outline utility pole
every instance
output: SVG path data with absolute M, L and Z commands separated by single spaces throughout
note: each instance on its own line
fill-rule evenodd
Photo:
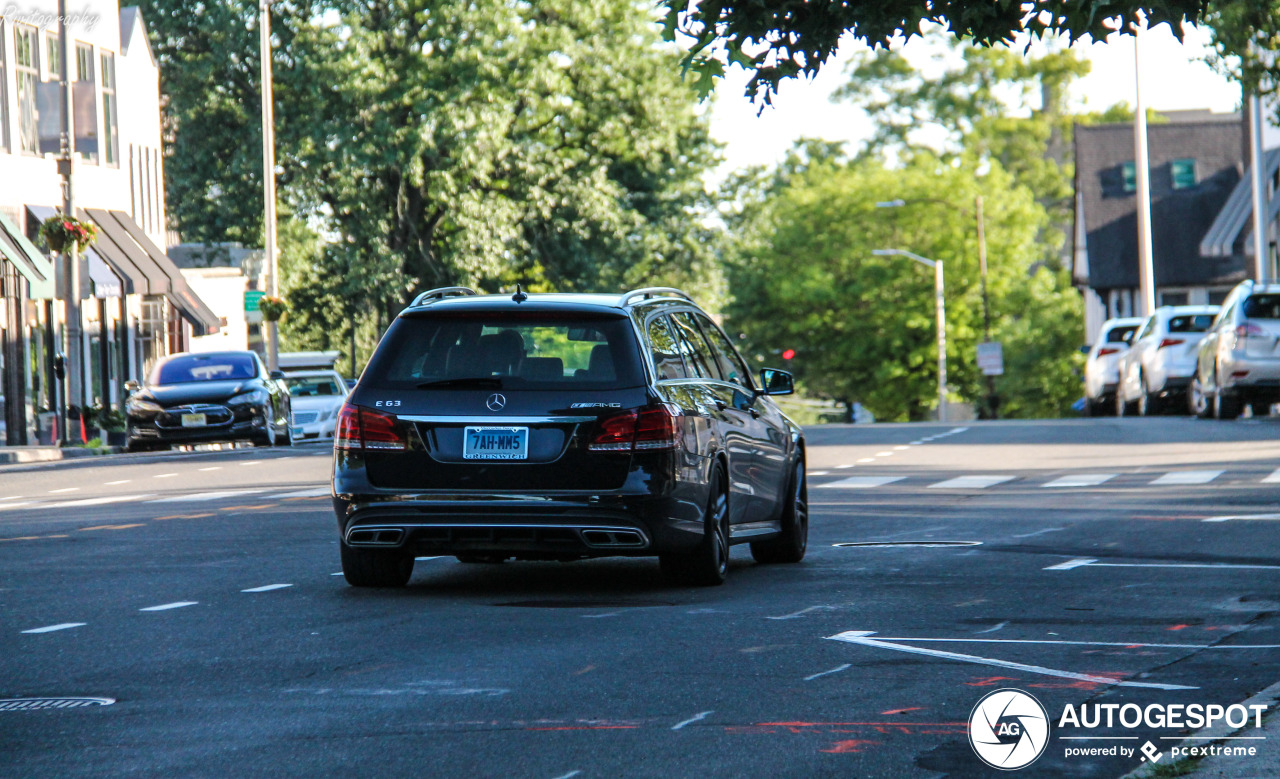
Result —
M 1263 154 L 1262 145 L 1262 113 L 1261 102 L 1257 94 L 1248 96 L 1249 139 L 1252 198 L 1252 241 L 1254 253 L 1254 280 L 1261 282 L 1268 281 L 1269 272 L 1268 250 L 1266 194 L 1262 171 Z
M 84 410 L 82 328 L 79 251 L 77 242 L 71 241 L 64 245 L 62 267 L 66 361 L 66 405 L 78 408 L 80 415 Z M 63 179 L 63 213 L 69 218 L 75 218 L 73 191 L 73 161 L 75 154 L 75 140 L 73 118 L 74 103 L 71 70 L 73 64 L 67 19 L 66 0 L 59 0 L 59 34 L 62 95 L 62 116 L 58 170 Z M 82 442 L 79 425 L 70 425 L 65 412 L 61 420 L 62 444 Z
M 270 0 L 260 0 L 260 56 L 261 62 L 264 195 L 264 238 L 266 294 L 271 297 L 278 297 L 278 279 L 276 233 L 276 197 L 274 171 L 275 166 L 274 149 L 272 71 L 270 34 Z M 273 320 L 266 323 L 267 333 L 267 361 L 269 370 L 274 371 L 278 369 L 278 323 Z
M 1135 61 L 1135 172 L 1138 222 L 1139 278 L 1140 305 L 1134 315 L 1149 316 L 1155 309 L 1154 272 L 1153 263 L 1149 167 L 1147 140 L 1146 110 L 1142 99 L 1141 86 L 1139 43 L 1142 29 L 1135 24 L 1134 31 Z

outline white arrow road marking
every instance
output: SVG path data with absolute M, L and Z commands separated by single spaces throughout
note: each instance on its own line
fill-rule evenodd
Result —
M 874 631 L 847 631 L 827 638 L 866 646 L 990 666 L 1006 668 L 1034 674 L 1066 678 L 1112 686 L 1147 688 L 1167 690 L 1191 690 L 1200 688 L 1186 686 L 1155 683 L 1120 681 L 1111 678 L 1078 673 L 990 658 L 911 646 L 893 642 L 889 640 L 872 638 Z M 987 643 L 1013 643 L 1009 640 L 992 639 L 967 639 Z M 917 641 L 922 639 L 893 639 Z
M 1190 563 L 1121 563 L 1099 562 L 1095 559 L 1080 558 L 1044 568 L 1043 570 L 1070 570 L 1081 567 L 1112 567 L 1135 568 L 1214 569 L 1276 570 L 1280 570 L 1280 566 L 1260 564 Z
M 1269 514 L 1243 515 L 1233 515 L 1219 516 L 1207 518 L 1201 521 L 1209 523 L 1218 523 L 1230 521 L 1261 520 L 1280 520 L 1280 513 L 1273 513 Z

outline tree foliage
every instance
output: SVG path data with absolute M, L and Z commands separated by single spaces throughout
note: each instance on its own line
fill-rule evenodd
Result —
M 1206 20 L 1213 33 L 1214 56 L 1209 59 L 1219 72 L 1241 81 L 1246 93 L 1273 94 L 1280 88 L 1280 54 L 1280 0 L 1219 0 L 1211 5 Z
M 1126 33 L 1130 24 L 1144 17 L 1151 26 L 1167 22 L 1180 39 L 1182 20 L 1196 22 L 1204 16 L 1209 0 L 1030 0 L 1022 1 L 964 0 L 889 0 L 885 2 L 847 2 L 843 0 L 714 0 L 660 0 L 666 11 L 667 36 L 673 40 L 682 35 L 690 42 L 684 65 L 697 73 L 699 85 L 709 91 L 727 63 L 743 65 L 754 73 L 745 90 L 750 98 L 768 103 L 782 80 L 800 75 L 813 76 L 828 61 L 846 34 L 875 48 L 887 47 L 894 38 L 919 34 L 922 21 L 943 24 L 955 37 L 971 39 L 983 46 L 1010 43 L 1019 32 L 1045 36 L 1065 34 L 1073 41 L 1087 34 L 1101 41 L 1119 25 Z M 1234 0 L 1242 5 L 1252 0 Z

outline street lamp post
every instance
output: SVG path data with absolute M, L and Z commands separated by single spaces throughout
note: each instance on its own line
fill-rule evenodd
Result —
M 264 210 L 264 252 L 265 256 L 266 294 L 271 297 L 278 297 L 278 282 L 276 220 L 275 160 L 274 152 L 272 70 L 270 36 L 270 0 L 260 0 L 260 45 L 262 96 L 261 103 L 263 138 Z M 274 371 L 278 369 L 278 324 L 274 321 L 266 321 L 267 361 L 269 370 Z
M 76 241 L 67 241 L 64 247 L 62 266 L 65 335 L 66 339 L 65 394 L 59 409 L 61 444 L 81 443 L 80 426 L 70 424 L 65 409 L 68 405 L 78 409 L 78 418 L 83 420 L 85 403 L 83 384 L 84 375 L 80 267 L 81 262 Z M 62 115 L 58 169 L 63 179 L 63 212 L 67 218 L 75 218 L 75 203 L 73 195 L 73 167 L 75 154 L 74 99 L 70 70 L 72 66 L 70 37 L 67 22 L 66 0 L 59 0 L 59 32 Z
M 938 419 L 942 422 L 947 422 L 947 380 L 946 357 L 945 306 L 944 265 L 942 261 L 935 261 L 905 250 L 897 249 L 879 249 L 871 251 L 874 256 L 904 256 L 935 269 L 935 293 L 938 363 L 937 380 L 938 402 Z
M 983 309 L 983 343 L 991 343 L 991 321 L 988 288 L 987 249 L 985 233 L 984 202 L 981 194 L 974 197 L 974 211 L 970 212 L 963 207 L 946 200 L 935 198 L 917 198 L 909 202 L 925 202 L 947 206 L 975 219 L 979 257 L 981 293 Z M 993 375 L 987 374 L 985 377 L 987 386 L 986 407 L 988 418 L 993 419 L 998 418 L 998 403 Z M 875 208 L 898 208 L 908 205 L 909 201 L 900 198 L 875 203 Z

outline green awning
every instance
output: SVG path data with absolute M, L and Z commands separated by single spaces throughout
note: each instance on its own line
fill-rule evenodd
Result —
M 56 297 L 54 266 L 6 215 L 0 212 L 0 255 L 14 265 L 20 274 L 29 281 L 31 299 L 52 299 Z

